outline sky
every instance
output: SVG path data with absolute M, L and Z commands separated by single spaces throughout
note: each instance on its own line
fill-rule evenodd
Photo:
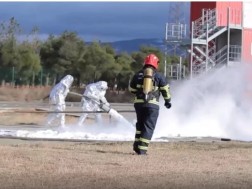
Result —
M 19 24 L 24 34 L 30 33 L 33 27 L 35 26 L 39 28 L 39 34 L 41 39 L 46 39 L 49 34 L 58 35 L 67 30 L 68 31 L 75 32 L 86 41 L 99 40 L 103 42 L 110 42 L 122 40 L 127 40 L 139 38 L 163 38 L 165 35 L 165 25 L 171 15 L 169 11 L 169 6 L 171 2 L 101 2 L 51 2 L 0 2 L 0 23 L 7 21 L 13 16 Z

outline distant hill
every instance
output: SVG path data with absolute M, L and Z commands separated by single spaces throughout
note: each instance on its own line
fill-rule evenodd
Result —
M 152 46 L 158 48 L 162 51 L 165 52 L 165 44 L 164 39 L 152 38 L 148 39 L 136 39 L 120 41 L 113 42 L 107 43 L 105 44 L 110 44 L 116 51 L 117 53 L 124 52 L 131 53 L 135 51 L 139 51 L 140 47 L 144 45 L 145 46 Z M 190 44 L 189 43 L 189 39 L 185 39 L 187 40 L 183 40 L 181 43 L 177 44 L 176 53 L 178 55 L 185 54 L 186 49 L 186 45 Z M 173 43 L 167 45 L 168 53 L 169 54 L 173 54 L 174 52 L 175 44 L 171 44 Z
M 130 53 L 135 51 L 139 51 L 140 47 L 144 45 L 145 46 L 152 46 L 160 48 L 161 46 L 161 49 L 164 44 L 164 43 L 162 39 L 133 39 L 131 40 L 119 41 L 108 43 L 112 45 L 112 46 L 116 51 L 117 52 L 126 52 Z

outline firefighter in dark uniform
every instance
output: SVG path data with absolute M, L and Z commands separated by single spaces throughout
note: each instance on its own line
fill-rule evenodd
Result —
M 136 127 L 135 140 L 133 145 L 133 149 L 138 155 L 146 154 L 150 142 L 154 131 L 159 114 L 159 98 L 161 93 L 165 101 L 165 107 L 169 109 L 171 106 L 171 97 L 168 84 L 165 77 L 161 73 L 157 72 L 159 60 L 157 56 L 153 54 L 149 54 L 145 59 L 143 68 L 135 74 L 130 83 L 129 89 L 131 93 L 135 94 L 134 105 L 136 112 L 137 120 Z

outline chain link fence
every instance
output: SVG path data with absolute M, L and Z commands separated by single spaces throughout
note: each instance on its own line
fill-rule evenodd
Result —
M 35 74 L 35 72 L 34 72 L 28 76 L 23 72 L 18 71 L 18 69 L 14 67 L 9 67 L 7 68 L 0 68 L 0 78 L 1 86 L 25 86 L 23 85 L 30 86 L 45 86 L 54 85 L 55 83 L 56 82 L 54 77 L 53 76 L 52 78 L 53 74 L 50 70 L 42 69 L 41 70 L 39 73 Z

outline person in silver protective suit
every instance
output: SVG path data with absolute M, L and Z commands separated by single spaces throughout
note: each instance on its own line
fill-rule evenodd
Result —
M 81 102 L 81 106 L 83 111 L 98 111 L 105 110 L 101 108 L 102 106 L 110 108 L 110 105 L 105 97 L 106 91 L 108 89 L 107 82 L 105 81 L 98 81 L 98 82 L 87 85 L 82 98 Z M 83 113 L 80 117 L 78 121 L 78 125 L 81 126 L 85 120 L 88 115 L 88 113 Z M 96 113 L 95 115 L 95 119 L 97 123 L 101 123 L 102 120 L 101 115 L 102 114 Z
M 53 87 L 50 93 L 49 98 L 49 102 L 51 106 L 51 110 L 56 112 L 56 113 L 52 113 L 48 115 L 47 121 L 47 125 L 51 125 L 55 120 L 59 120 L 60 122 L 60 126 L 63 127 L 65 126 L 65 113 L 57 113 L 58 112 L 65 111 L 66 106 L 65 103 L 65 99 L 73 82 L 74 78 L 70 75 L 66 75 L 60 82 Z

